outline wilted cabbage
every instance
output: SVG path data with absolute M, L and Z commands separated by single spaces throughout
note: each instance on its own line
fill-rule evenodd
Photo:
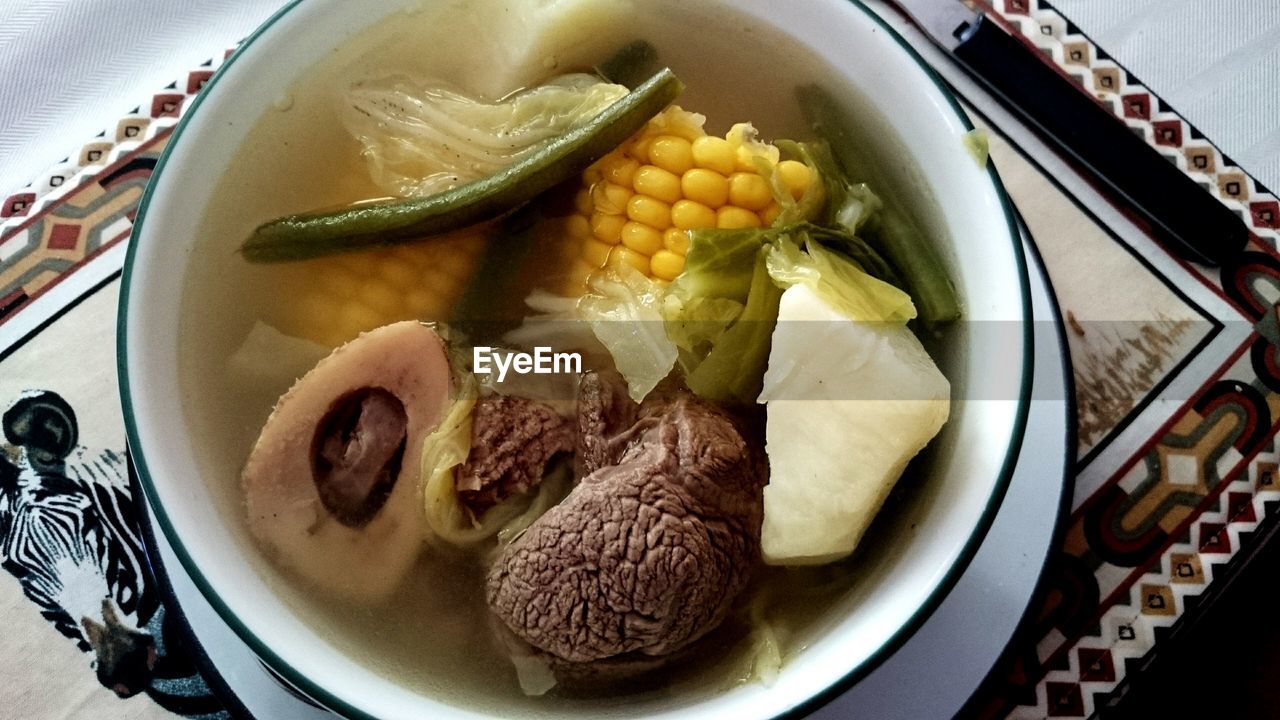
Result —
M 770 277 L 780 286 L 786 288 L 798 284 L 806 285 L 825 301 L 850 319 L 867 322 L 905 323 L 916 316 L 916 310 L 909 295 L 900 289 L 872 276 L 844 257 L 826 248 L 820 243 L 803 238 L 803 252 L 800 243 L 789 237 L 783 237 L 773 243 L 767 252 L 766 263 Z
M 565 463 L 558 464 L 539 485 L 536 494 L 512 496 L 488 510 L 478 519 L 460 502 L 456 489 L 456 473 L 471 452 L 472 414 L 478 395 L 478 389 L 473 376 L 468 376 L 461 386 L 457 397 L 437 429 L 424 441 L 422 453 L 422 468 L 425 481 L 423 491 L 427 524 L 435 539 L 457 546 L 473 545 L 494 537 L 503 542 L 509 542 L 567 494 L 572 477 Z
M 597 339 L 611 354 L 616 368 L 627 383 L 630 397 L 638 403 L 672 371 L 677 358 L 677 347 L 668 337 L 664 326 L 663 307 L 665 292 L 663 288 L 629 265 L 623 264 L 596 272 L 588 279 L 588 291 L 578 302 L 578 312 L 589 324 Z
M 345 125 L 360 143 L 373 181 L 386 192 L 403 197 L 429 195 L 487 176 L 525 157 L 546 143 L 591 119 L 628 92 L 624 86 L 605 82 L 592 75 L 578 73 L 560 76 L 538 86 L 512 94 L 496 102 L 486 102 L 455 91 L 438 81 L 423 82 L 402 78 L 352 87 L 346 95 Z
M 552 347 L 562 351 L 571 350 L 580 351 L 586 360 L 600 359 L 608 355 L 592 332 L 590 325 L 583 321 L 578 309 L 578 298 L 562 296 L 540 289 L 535 289 L 525 299 L 525 304 L 529 311 L 519 326 L 505 334 L 501 340 L 509 346 L 531 350 L 539 346 Z

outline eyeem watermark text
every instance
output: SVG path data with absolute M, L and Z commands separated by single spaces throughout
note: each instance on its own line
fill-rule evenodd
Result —
M 553 352 L 550 347 L 536 346 L 532 353 L 510 351 L 484 346 L 475 346 L 473 350 L 472 370 L 479 374 L 492 373 L 496 367 L 498 383 L 504 381 L 508 371 L 525 374 L 582 373 L 582 359 L 580 353 L 568 352 Z

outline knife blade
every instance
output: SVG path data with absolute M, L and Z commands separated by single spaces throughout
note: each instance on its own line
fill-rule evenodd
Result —
M 958 0 L 890 0 L 1000 100 L 1109 190 L 1156 240 L 1183 258 L 1213 267 L 1229 261 L 1241 252 L 1248 241 L 1248 229 L 1241 217 L 1214 197 L 1100 103 L 1039 56 L 1036 50 L 1002 30 L 994 21 Z

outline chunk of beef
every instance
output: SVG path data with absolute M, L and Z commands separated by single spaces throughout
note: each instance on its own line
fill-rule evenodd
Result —
M 592 471 L 560 504 L 546 513 L 503 551 L 488 573 L 487 598 L 492 611 L 517 637 L 563 662 L 588 663 L 633 653 L 632 657 L 662 656 L 679 651 L 721 623 L 735 597 L 744 589 L 758 560 L 765 466 L 727 414 L 684 393 L 643 408 L 636 423 L 606 444 L 619 452 L 614 462 Z
M 610 448 L 610 440 L 634 423 L 637 408 L 627 394 L 626 387 L 619 378 L 607 377 L 595 372 L 589 372 L 581 378 L 578 391 L 577 414 L 576 473 L 578 477 L 587 476 L 601 467 L 617 463 Z
M 477 401 L 472 418 L 472 449 L 455 480 L 460 501 L 478 517 L 490 508 L 508 498 L 527 491 L 537 485 L 543 477 L 546 466 L 555 455 L 574 450 L 574 429 L 572 423 L 558 414 L 546 404 L 525 398 L 495 394 L 482 397 Z

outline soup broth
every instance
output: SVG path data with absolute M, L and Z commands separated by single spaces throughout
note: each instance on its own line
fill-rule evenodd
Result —
M 199 475 L 216 484 L 217 512 L 245 523 L 238 474 L 277 397 L 317 359 L 315 354 L 354 336 L 358 319 L 333 317 L 333 332 L 296 347 L 297 357 L 247 358 L 235 355 L 258 322 L 279 326 L 296 317 L 338 310 L 303 306 L 310 292 L 323 285 L 331 268 L 375 272 L 387 253 L 358 253 L 293 265 L 250 265 L 234 249 L 261 222 L 283 214 L 386 196 L 372 181 L 358 145 L 341 121 L 342 92 L 353 83 L 394 75 L 447 76 L 458 61 L 444 29 L 469 13 L 465 4 L 442 1 L 418 3 L 346 41 L 279 97 L 263 117 L 235 120 L 254 124 L 247 141 L 220 182 L 194 250 L 201 260 L 188 280 L 182 315 L 189 329 L 179 360 L 202 461 Z M 545 697 L 524 697 L 505 651 L 492 640 L 490 613 L 484 598 L 484 556 L 437 548 L 424 552 L 409 580 L 386 602 L 370 608 L 325 598 L 276 568 L 245 530 L 240 555 L 255 559 L 262 582 L 271 584 L 336 647 L 398 683 L 427 695 L 481 710 L 532 717 L 578 711 L 590 716 L 605 706 L 663 693 L 688 703 L 749 677 L 753 645 L 762 638 L 748 627 L 752 614 L 767 621 L 787 653 L 797 652 L 833 623 L 839 608 L 858 602 L 860 572 L 893 552 L 876 541 L 888 524 L 908 533 L 914 505 L 929 502 L 912 476 L 899 481 L 897 495 L 912 494 L 910 500 L 891 500 L 855 557 L 823 568 L 761 571 L 740 602 L 741 609 L 688 659 L 628 694 L 592 698 L 553 690 Z M 677 104 L 708 116 L 707 131 L 723 134 L 733 122 L 751 121 L 764 139 L 811 137 L 794 97 L 796 86 L 821 82 L 852 110 L 862 125 L 851 130 L 865 141 L 869 178 L 883 198 L 907 208 L 940 247 L 948 246 L 939 221 L 887 118 L 850 88 L 835 84 L 836 74 L 790 39 L 721 4 L 647 0 L 633 3 L 611 2 L 605 21 L 618 47 L 635 38 L 647 39 L 688 87 Z M 466 283 L 482 239 L 463 231 L 434 264 L 438 272 L 427 283 Z M 946 375 L 959 378 L 965 358 L 951 356 L 945 336 L 925 340 Z M 949 446 L 945 430 L 909 475 L 917 476 Z M 400 319 L 447 320 L 440 310 L 403 306 Z M 550 255 L 534 253 L 530 262 L 547 262 Z M 477 4 L 502 5 L 498 0 L 477 0 Z

